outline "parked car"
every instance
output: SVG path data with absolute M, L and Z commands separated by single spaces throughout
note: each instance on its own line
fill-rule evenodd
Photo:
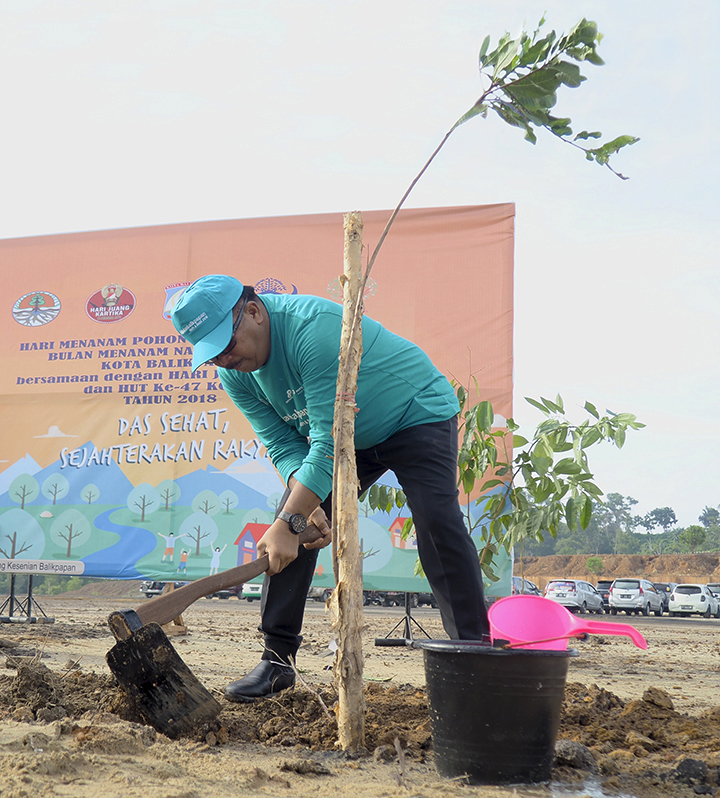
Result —
M 512 576 L 512 595 L 521 594 L 537 595 L 542 596 L 542 591 L 534 583 L 527 579 L 520 577 Z
M 609 609 L 609 592 L 613 582 L 613 580 L 598 580 L 596 584 L 596 589 L 601 596 L 603 600 L 603 604 L 606 611 Z
M 663 598 L 665 611 L 668 611 L 669 605 L 670 596 L 673 590 L 677 583 L 669 582 L 660 582 L 656 583 L 653 583 L 656 589 L 659 591 Z
M 383 601 L 383 606 L 405 606 L 405 593 L 401 591 L 382 591 Z M 414 606 L 411 599 L 411 606 Z
M 688 616 L 694 614 L 698 614 L 708 618 L 712 616 L 720 619 L 720 600 L 709 589 L 707 585 L 685 583 L 676 585 L 670 597 L 669 612 L 671 616 Z
M 251 582 L 242 584 L 241 597 L 245 599 L 249 602 L 256 600 L 260 600 L 262 596 L 262 583 L 253 583 Z
M 332 588 L 327 588 L 311 586 L 308 592 L 307 597 L 309 599 L 320 602 L 326 602 L 329 598 L 332 593 Z
M 710 591 L 711 592 L 718 597 L 720 597 L 720 583 L 708 583 L 707 586 Z
M 593 585 L 583 580 L 563 579 L 550 580 L 545 588 L 545 597 L 561 604 L 571 611 L 580 613 L 591 612 L 603 615 L 604 611 L 602 598 Z
M 163 581 L 158 581 L 146 580 L 141 582 L 141 585 L 139 589 L 147 598 L 151 598 L 162 593 L 167 583 Z M 186 582 L 174 582 L 174 587 L 178 588 L 188 583 Z
M 417 597 L 417 604 L 412 606 L 429 606 L 433 608 L 437 608 L 438 606 L 437 602 L 432 592 L 421 592 L 421 593 L 412 594 Z
M 391 606 L 405 606 L 405 599 L 406 593 L 402 591 L 381 591 L 363 590 L 363 602 L 364 606 L 375 605 L 388 607 Z M 435 607 L 437 606 L 434 597 L 431 593 L 408 593 L 409 601 L 409 607 L 414 608 L 426 604 Z
M 382 605 L 383 601 L 383 594 L 379 591 L 363 590 L 363 605 L 367 606 L 378 605 Z
M 616 615 L 619 611 L 623 611 L 627 614 L 638 614 L 649 615 L 651 611 L 657 616 L 663 616 L 665 609 L 664 599 L 661 594 L 649 580 L 637 578 L 623 578 L 614 580 L 610 590 L 610 613 Z
M 239 600 L 242 596 L 242 585 L 238 585 L 230 588 L 221 590 L 216 592 L 205 597 L 207 599 L 217 598 L 223 600 L 227 600 L 232 596 L 236 596 Z

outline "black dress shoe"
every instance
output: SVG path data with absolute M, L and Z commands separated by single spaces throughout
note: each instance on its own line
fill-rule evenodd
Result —
M 226 699 L 234 702 L 249 703 L 258 698 L 266 698 L 274 696 L 283 690 L 294 685 L 295 681 L 295 673 L 291 667 L 267 660 L 263 660 L 251 672 L 241 679 L 232 682 L 226 687 L 225 694 Z

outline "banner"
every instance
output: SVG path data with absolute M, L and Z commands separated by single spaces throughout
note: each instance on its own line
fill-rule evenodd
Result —
M 212 366 L 191 371 L 191 346 L 173 329 L 169 313 L 186 285 L 204 274 L 227 272 L 260 293 L 306 293 L 341 301 L 343 214 L 223 221 L 50 236 L 0 241 L 0 265 L 4 279 L 0 384 L 0 409 L 4 431 L 0 452 L 0 572 L 63 574 L 129 579 L 192 580 L 254 559 L 259 539 L 272 519 L 284 487 L 252 430 L 225 394 Z M 504 418 L 512 414 L 512 278 L 514 205 L 404 210 L 397 219 L 374 268 L 365 295 L 365 313 L 422 347 L 449 378 L 478 380 L 480 392 Z M 399 536 L 403 518 L 361 512 L 360 531 L 365 552 L 365 587 L 380 590 L 427 590 L 426 581 L 413 576 L 416 544 Z M 372 251 L 390 212 L 364 213 L 366 250 Z M 316 585 L 333 585 L 328 548 L 319 557 Z

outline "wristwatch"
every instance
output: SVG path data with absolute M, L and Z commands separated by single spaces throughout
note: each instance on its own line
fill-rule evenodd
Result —
M 289 526 L 291 532 L 296 535 L 300 534 L 307 528 L 307 519 L 304 515 L 297 513 L 292 514 L 285 511 L 280 511 L 276 517 L 286 522 Z

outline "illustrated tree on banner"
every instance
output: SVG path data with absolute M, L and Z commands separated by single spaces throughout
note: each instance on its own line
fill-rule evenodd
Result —
M 160 497 L 156 488 L 148 483 L 142 483 L 133 489 L 128 496 L 127 505 L 129 509 L 140 513 L 140 521 L 144 523 L 147 515 L 154 512 L 159 509 L 160 503 Z
M 516 39 L 506 32 L 494 49 L 490 49 L 490 36 L 486 37 L 480 49 L 479 64 L 482 92 L 475 104 L 455 122 L 409 187 L 388 220 L 363 275 L 361 263 L 362 243 L 362 216 L 356 212 L 345 215 L 345 244 L 344 273 L 339 280 L 343 289 L 343 317 L 333 433 L 334 441 L 333 523 L 335 530 L 333 552 L 336 586 L 331 602 L 338 643 L 335 672 L 338 689 L 338 725 L 339 745 L 346 750 L 358 750 L 364 746 L 364 725 L 361 630 L 362 626 L 362 567 L 358 538 L 357 476 L 354 457 L 354 401 L 362 344 L 360 327 L 363 311 L 363 298 L 374 262 L 397 215 L 414 187 L 456 129 L 477 115 L 486 118 L 490 110 L 505 122 L 524 131 L 526 140 L 535 145 L 538 130 L 543 130 L 583 153 L 586 159 L 607 168 L 622 180 L 627 179 L 610 165 L 610 159 L 622 149 L 637 142 L 637 137 L 622 135 L 601 144 L 602 133 L 587 129 L 573 135 L 570 119 L 554 114 L 558 90 L 563 86 L 577 89 L 585 80 L 579 65 L 585 62 L 598 66 L 604 64 L 597 52 L 601 37 L 594 22 L 582 18 L 568 33 L 557 36 L 554 30 L 542 36 L 543 18 L 533 33 L 522 32 Z
M 163 503 L 163 510 L 169 510 L 170 505 L 178 501 L 181 494 L 181 489 L 173 479 L 164 479 L 157 487 L 158 492 Z
M 42 488 L 42 492 L 45 497 L 52 500 L 52 505 L 56 505 L 58 499 L 66 495 L 69 491 L 69 482 L 62 474 L 52 474 L 43 483 Z
M 57 517 L 51 526 L 50 533 L 51 539 L 58 545 L 65 545 L 65 557 L 70 560 L 73 546 L 84 544 L 90 537 L 92 528 L 89 520 L 79 511 L 75 509 L 68 509 Z
M 100 496 L 100 492 L 98 487 L 92 483 L 90 483 L 81 490 L 81 497 L 83 501 L 90 505 L 98 500 Z
M 0 555 L 9 560 L 21 558 L 28 559 L 41 559 L 45 546 L 45 537 L 38 521 L 27 511 L 17 508 L 13 508 L 0 515 Z
M 39 495 L 39 488 L 37 480 L 31 474 L 21 474 L 12 481 L 8 490 L 8 495 L 12 500 L 20 505 L 20 509 L 25 509 L 25 504 L 34 500 Z
M 212 544 L 218 536 L 218 529 L 217 525 L 210 515 L 199 510 L 192 513 L 180 526 L 180 537 L 184 537 L 190 541 L 195 545 L 195 555 L 199 557 L 201 548 Z

